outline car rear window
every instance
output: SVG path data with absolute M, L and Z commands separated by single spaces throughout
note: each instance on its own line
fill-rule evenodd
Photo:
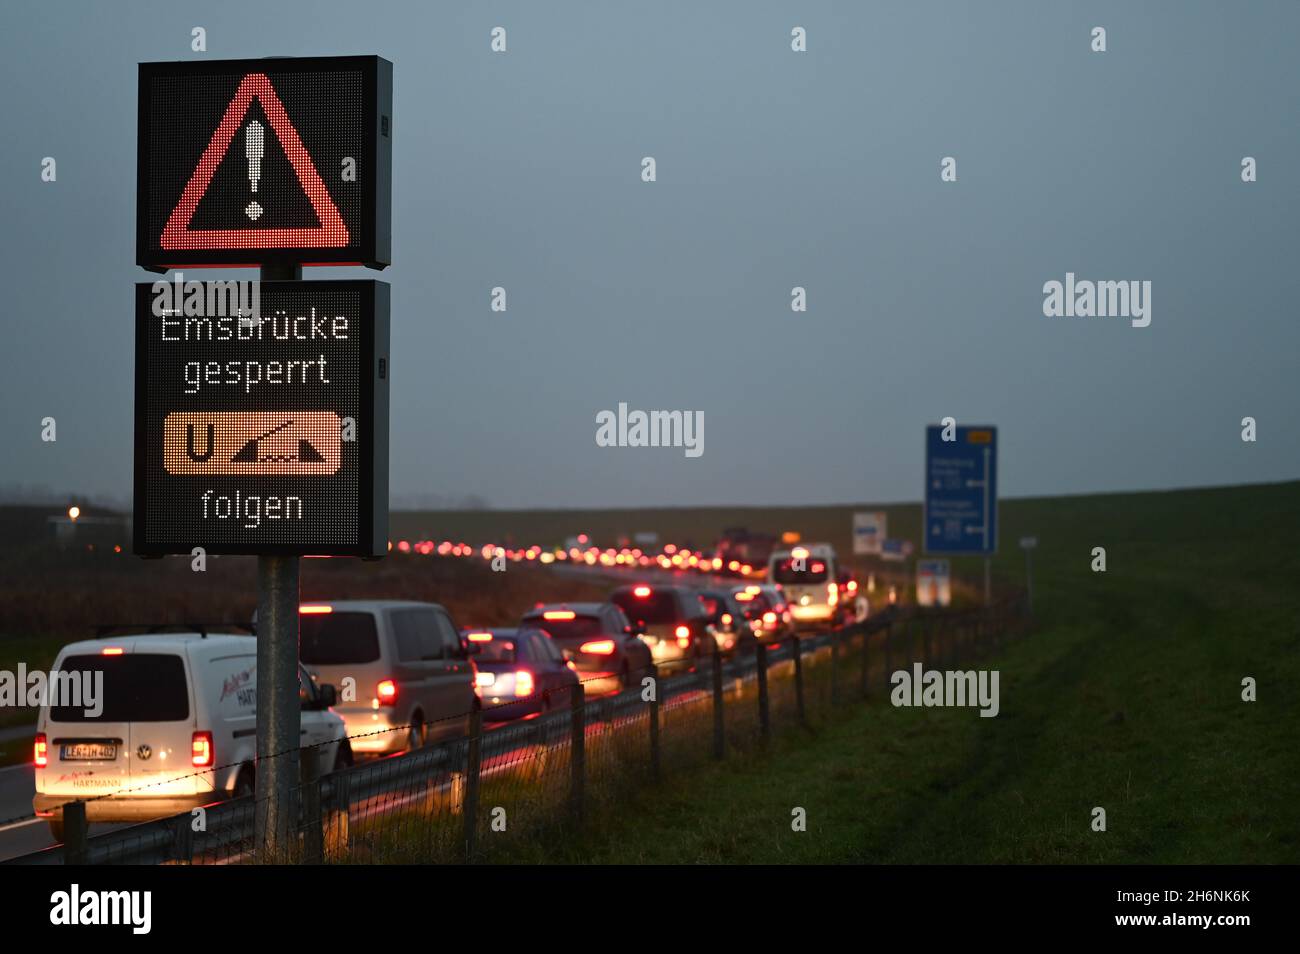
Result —
M 483 662 L 513 662 L 516 658 L 516 644 L 514 638 L 504 638 L 494 637 L 491 641 L 475 644 L 479 647 L 475 658 Z
M 804 567 L 802 571 L 794 569 L 794 559 L 788 558 L 777 562 L 774 567 L 773 574 L 773 580 L 784 585 L 793 584 L 811 584 L 825 582 L 829 579 L 827 561 L 822 558 L 808 556 L 804 561 Z
M 637 596 L 634 591 L 616 592 L 610 601 L 622 609 L 629 619 L 649 625 L 676 622 L 681 615 L 674 591 L 666 589 L 652 589 L 647 596 Z
M 102 701 L 102 711 L 96 716 L 86 716 L 88 700 L 60 698 L 60 705 L 51 707 L 49 719 L 56 722 L 172 722 L 188 720 L 190 712 L 189 690 L 184 663 L 179 655 L 170 653 L 130 653 L 115 656 L 77 655 L 66 658 L 59 669 L 66 673 L 91 673 L 92 693 L 98 673 L 102 673 L 102 688 L 97 701 Z M 86 685 L 79 675 L 78 681 Z
M 377 661 L 381 656 L 377 631 L 373 614 L 361 612 L 335 612 L 319 614 L 304 614 L 299 617 L 300 631 L 300 661 L 308 665 L 362 664 Z
M 575 615 L 573 619 L 557 619 L 533 618 L 531 621 L 544 626 L 547 633 L 555 640 L 563 640 L 586 639 L 592 636 L 603 634 L 606 630 L 599 617 Z

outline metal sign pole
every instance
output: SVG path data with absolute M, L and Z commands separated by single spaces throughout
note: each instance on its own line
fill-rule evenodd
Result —
M 991 568 L 991 558 L 985 555 L 984 562 L 984 601 L 986 606 L 992 605 Z
M 298 686 L 299 641 L 300 568 L 298 555 L 260 555 L 258 561 L 257 686 L 257 745 L 255 845 L 267 860 L 279 861 L 290 845 L 294 826 L 293 790 L 299 779 L 300 709 Z M 301 280 L 301 266 L 263 266 L 260 271 L 261 280 Z

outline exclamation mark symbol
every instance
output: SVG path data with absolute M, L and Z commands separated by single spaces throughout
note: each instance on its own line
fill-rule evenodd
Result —
M 261 162 L 264 152 L 264 129 L 258 120 L 253 119 L 245 129 L 245 152 L 248 164 L 248 174 L 252 192 L 256 193 L 261 174 Z M 255 221 L 259 218 L 263 211 L 262 207 L 254 199 L 244 210 L 251 220 Z

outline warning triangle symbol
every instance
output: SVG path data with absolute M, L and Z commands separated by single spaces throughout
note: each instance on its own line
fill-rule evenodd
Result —
M 323 462 L 324 458 L 308 440 L 304 439 L 299 439 L 299 447 L 298 460 L 301 462 Z
M 345 247 L 350 241 L 348 229 L 267 76 L 261 73 L 251 73 L 244 77 L 163 230 L 160 243 L 166 250 Z M 320 223 L 317 228 L 251 228 L 190 230 L 196 210 L 255 98 L 283 149 Z

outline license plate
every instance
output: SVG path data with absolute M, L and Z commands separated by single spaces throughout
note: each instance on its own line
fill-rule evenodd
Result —
M 101 760 L 110 761 L 116 759 L 117 745 L 110 743 L 74 743 L 63 745 L 61 749 L 61 758 L 66 761 L 81 760 Z

